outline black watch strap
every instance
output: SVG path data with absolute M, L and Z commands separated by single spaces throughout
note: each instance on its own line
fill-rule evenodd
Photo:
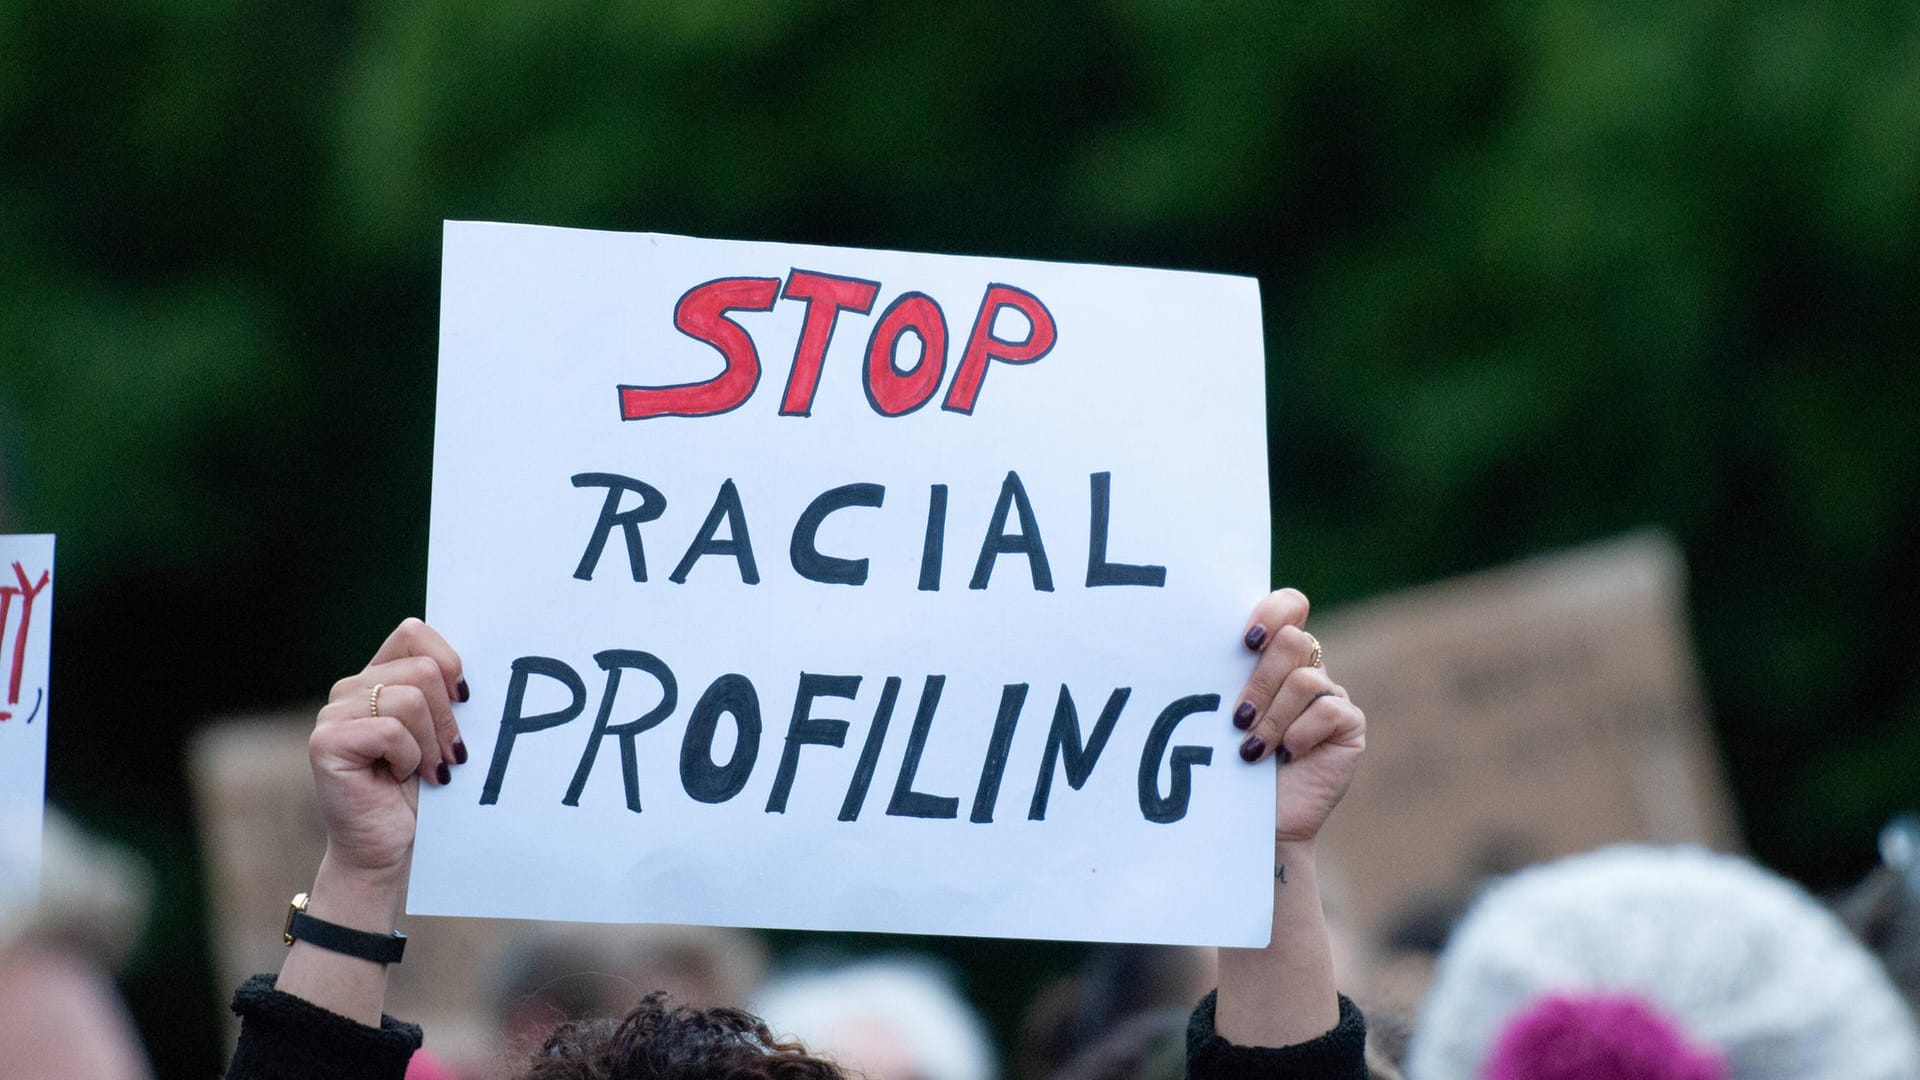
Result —
M 308 895 L 300 892 L 290 903 L 286 923 L 283 929 L 283 941 L 290 947 L 296 939 L 330 951 L 382 964 L 400 963 L 406 944 L 406 935 L 398 932 L 383 934 L 357 930 L 320 919 L 306 913 Z

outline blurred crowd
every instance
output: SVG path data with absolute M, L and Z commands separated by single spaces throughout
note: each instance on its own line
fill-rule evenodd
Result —
M 1478 884 L 1470 901 L 1385 941 L 1360 941 L 1341 917 L 1337 888 L 1328 903 L 1341 985 L 1369 1014 L 1368 1062 L 1374 1076 L 1442 1080 L 1745 1080 L 1756 1078 L 1908 1078 L 1920 1076 L 1920 818 L 1902 814 L 1882 830 L 1879 865 L 1853 888 L 1821 900 L 1745 858 L 1688 846 L 1617 845 L 1492 876 Z M 1210 950 L 1149 946 L 1094 946 L 1076 969 L 1035 985 L 1014 1045 L 996 1046 L 957 972 L 928 955 L 817 955 L 772 967 L 759 937 L 730 929 L 522 923 L 493 963 L 483 1015 L 428 1043 L 407 1074 L 414 1080 L 487 1080 L 507 1073 L 558 1021 L 624 1014 L 653 990 L 696 1008 L 746 1006 L 771 1026 L 872 1080 L 1156 1080 L 1182 1076 L 1188 1011 L 1214 982 Z M 141 934 L 150 889 L 146 870 L 126 852 L 88 836 L 56 812 L 49 817 L 43 903 L 0 912 L 0 1076 L 144 1080 L 151 1075 L 139 1038 L 113 988 L 113 975 Z
M 1820 898 L 1725 844 L 1613 843 L 1544 857 L 1524 842 L 1481 834 L 1479 854 L 1459 861 L 1457 887 L 1370 898 L 1388 918 L 1364 920 L 1354 906 L 1362 890 L 1333 863 L 1322 888 L 1337 984 L 1367 1015 L 1366 1066 L 1373 1077 L 1438 1080 L 1920 1080 L 1920 817 L 1906 811 L 1885 822 L 1874 867 L 1850 886 Z M 693 1009 L 740 1008 L 867 1080 L 1170 1080 L 1185 1075 L 1191 1010 L 1217 981 L 1214 950 L 1148 945 L 1092 945 L 1071 970 L 1031 969 L 1019 1023 L 996 1038 L 966 972 L 934 956 L 910 951 L 858 952 L 836 937 L 783 955 L 750 930 L 427 919 L 416 934 L 440 939 L 431 952 L 395 969 L 394 1009 L 427 1020 L 428 1040 L 407 1071 L 410 1080 L 498 1080 L 509 1076 L 560 1022 L 625 1015 L 655 991 Z M 39 903 L 0 899 L 0 1079 L 148 1080 L 156 1073 L 116 985 L 154 910 L 154 875 L 139 857 L 48 809 Z M 309 716 L 295 714 L 210 725 L 192 749 L 223 980 L 272 967 L 279 951 L 274 904 L 307 880 L 324 840 L 306 778 Z M 1387 756 L 1376 793 L 1391 814 L 1410 797 Z M 1576 685 L 1561 651 L 1550 668 L 1554 687 Z M 1404 605 L 1389 612 L 1400 629 L 1421 621 Z M 1559 574 L 1550 592 L 1578 592 L 1576 577 Z M 1518 701 L 1526 688 L 1510 679 L 1496 693 Z M 1395 737 L 1414 738 L 1412 716 L 1399 717 Z M 1494 618 L 1474 613 L 1483 635 L 1496 635 Z M 1488 593 L 1491 603 L 1516 607 L 1512 593 Z M 1438 837 L 1469 827 L 1435 822 Z

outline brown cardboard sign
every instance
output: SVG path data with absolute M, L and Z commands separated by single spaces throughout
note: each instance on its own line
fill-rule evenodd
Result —
M 191 766 L 206 859 L 216 965 L 223 984 L 230 987 L 251 973 L 277 971 L 286 952 L 280 934 L 290 897 L 309 888 L 326 846 L 326 834 L 316 801 L 306 747 L 313 725 L 311 712 L 223 721 L 199 731 L 192 746 Z M 484 1021 L 486 1004 L 479 988 L 501 945 L 471 922 L 442 920 L 403 927 L 416 939 L 403 962 L 391 970 L 388 1011 L 415 1021 L 435 1021 L 437 1045 L 467 1034 L 460 1027 Z
M 530 923 L 510 920 L 407 918 L 402 926 L 413 940 L 404 962 L 391 969 L 386 1011 L 424 1025 L 431 1049 L 445 1062 L 479 1073 L 496 1062 L 527 1018 L 539 1032 L 574 1014 L 620 1015 L 649 989 L 668 989 L 678 1000 L 700 1005 L 741 1005 L 764 963 L 758 943 L 740 932 L 709 928 Z M 208 874 L 213 946 L 220 980 L 229 988 L 252 973 L 277 971 L 285 954 L 280 931 L 292 894 L 310 889 L 327 841 L 305 752 L 313 717 L 311 711 L 222 721 L 200 730 L 192 746 L 191 765 Z M 228 1044 L 236 1033 L 229 1013 Z
M 1368 715 L 1368 753 L 1352 789 L 1326 830 L 1327 857 L 1345 879 L 1347 908 L 1356 929 L 1377 941 L 1398 925 L 1456 903 L 1487 873 L 1619 841 L 1697 842 L 1724 849 L 1740 846 L 1731 804 L 1704 710 L 1685 618 L 1683 559 L 1666 535 L 1649 532 L 1379 598 L 1314 621 L 1330 670 Z

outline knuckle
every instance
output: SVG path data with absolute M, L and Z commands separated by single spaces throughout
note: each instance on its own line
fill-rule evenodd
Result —
M 431 658 L 420 656 L 413 656 L 402 661 L 404 674 L 408 682 L 422 688 L 439 683 L 441 677 L 438 665 Z
M 416 686 L 405 683 L 388 686 L 383 693 L 392 695 L 392 698 L 383 698 L 383 703 L 393 707 L 383 711 L 389 715 L 393 715 L 403 710 L 409 712 L 424 712 L 427 707 L 427 696 Z
M 1282 627 L 1275 633 L 1274 646 L 1296 666 L 1303 666 L 1306 659 L 1311 656 L 1312 647 L 1305 631 L 1294 625 L 1289 624 Z
M 1286 678 L 1286 689 L 1308 695 L 1315 694 L 1330 687 L 1322 670 L 1303 666 L 1291 668 Z
M 350 676 L 336 681 L 329 690 L 329 703 L 345 698 L 354 691 L 354 684 L 359 676 Z
M 334 752 L 339 738 L 339 725 L 316 727 L 306 742 L 310 764 L 317 765 L 321 760 Z

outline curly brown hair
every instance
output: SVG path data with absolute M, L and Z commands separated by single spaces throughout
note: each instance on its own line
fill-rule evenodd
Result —
M 561 1024 L 546 1039 L 520 1080 L 850 1080 L 849 1075 L 831 1061 L 811 1056 L 797 1043 L 777 1041 L 764 1022 L 750 1013 L 732 1008 L 695 1009 L 671 1005 L 665 992 L 650 993 L 624 1018 L 573 1021 Z

